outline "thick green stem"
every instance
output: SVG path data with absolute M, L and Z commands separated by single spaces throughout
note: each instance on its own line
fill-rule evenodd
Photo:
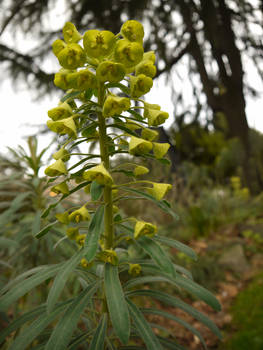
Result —
M 108 249 L 112 248 L 113 244 L 114 235 L 113 218 L 113 210 L 112 191 L 112 187 L 106 185 L 104 189 L 104 199 L 105 205 L 104 218 L 104 222 L 105 248 Z M 102 112 L 98 112 L 99 130 L 99 141 L 100 147 L 101 159 L 106 169 L 110 171 L 110 163 L 108 149 L 107 140 L 107 136 L 105 118 L 103 117 Z M 101 108 L 103 107 L 104 98 L 105 94 L 104 84 L 100 83 L 98 90 L 98 103 Z

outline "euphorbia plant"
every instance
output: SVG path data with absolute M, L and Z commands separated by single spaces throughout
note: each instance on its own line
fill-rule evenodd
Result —
M 151 328 L 159 326 L 146 321 L 145 314 L 160 315 L 183 325 L 195 334 L 205 347 L 205 343 L 200 333 L 188 323 L 167 312 L 152 308 L 140 308 L 137 301 L 142 297 L 154 298 L 173 307 L 178 307 L 190 314 L 220 336 L 218 329 L 206 316 L 178 298 L 156 289 L 149 289 L 150 283 L 164 282 L 186 290 L 218 311 L 220 305 L 211 293 L 193 281 L 189 272 L 174 263 L 164 246 L 173 247 L 195 259 L 195 254 L 190 248 L 177 241 L 159 235 L 155 224 L 144 220 L 143 212 L 139 218 L 125 217 L 120 210 L 122 201 L 141 199 L 150 200 L 167 213 L 175 216 L 169 203 L 163 198 L 171 188 L 169 184 L 139 179 L 149 171 L 142 162 L 149 158 L 165 163 L 164 157 L 170 145 L 159 142 L 156 127 L 164 123 L 168 116 L 158 104 L 147 103 L 141 98 L 151 89 L 156 71 L 154 51 L 144 52 L 143 46 L 144 28 L 139 22 L 131 20 L 124 23 L 119 34 L 115 35 L 109 31 L 89 30 L 82 36 L 71 22 L 66 23 L 63 29 L 64 39 L 53 42 L 53 51 L 62 67 L 53 80 L 57 86 L 67 91 L 58 106 L 47 112 L 50 119 L 47 124 L 52 131 L 63 136 L 60 150 L 53 155 L 54 161 L 44 172 L 51 178 L 52 190 L 60 196 L 59 200 L 50 205 L 43 214 L 43 218 L 47 218 L 64 199 L 77 191 L 86 191 L 90 199 L 66 211 L 60 210 L 55 213 L 56 219 L 37 234 L 38 239 L 47 233 L 52 226 L 60 223 L 65 225 L 65 238 L 75 242 L 75 254 L 63 263 L 45 266 L 19 278 L 4 289 L 5 293 L 1 299 L 1 306 L 5 310 L 16 300 L 35 286 L 55 276 L 46 303 L 25 314 L 11 324 L 2 334 L 1 340 L 24 323 L 32 321 L 29 327 L 21 332 L 14 340 L 10 349 L 24 349 L 35 340 L 35 348 L 48 350 L 77 349 L 81 343 L 83 348 L 92 350 L 99 349 L 184 349 L 174 339 L 176 334 L 166 337 L 155 334 Z M 99 150 L 98 154 L 78 153 L 82 159 L 74 163 L 74 150 L 77 145 L 87 146 L 87 142 L 98 140 Z M 71 274 L 75 277 L 77 294 L 67 301 L 58 302 Z M 117 165 L 112 160 L 120 154 L 129 155 L 129 161 Z M 119 171 L 127 175 L 127 181 L 116 183 L 116 175 Z M 49 324 L 55 325 L 50 333 Z M 78 42 L 83 38 L 83 48 Z M 72 164 L 67 166 L 69 159 Z M 139 115 L 138 110 L 144 111 Z

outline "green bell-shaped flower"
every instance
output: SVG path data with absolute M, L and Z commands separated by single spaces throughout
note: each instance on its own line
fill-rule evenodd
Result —
M 158 143 L 154 142 L 153 145 L 153 152 L 156 159 L 160 159 L 164 157 L 165 156 L 167 152 L 170 147 L 170 144 L 166 143 Z
M 153 82 L 151 78 L 143 74 L 139 74 L 139 75 L 135 77 L 133 76 L 130 77 L 130 86 L 131 96 L 135 98 L 138 98 L 145 94 L 149 92 L 153 85 Z
M 147 61 L 150 60 L 154 65 L 156 58 L 154 51 L 147 51 L 149 52 L 145 52 L 143 56 L 143 61 Z
M 72 71 L 67 69 L 62 68 L 59 72 L 55 74 L 54 80 L 54 84 L 58 87 L 64 90 L 67 90 L 71 88 L 70 84 L 69 84 L 67 79 L 69 74 L 73 72 Z
M 65 181 L 61 183 L 56 185 L 51 188 L 51 191 L 57 194 L 69 194 L 69 189 L 67 184 Z
M 95 74 L 93 73 L 88 69 L 84 69 L 77 72 L 72 73 L 68 74 L 67 79 L 68 82 L 71 87 L 78 90 L 85 91 L 83 90 L 93 89 L 97 88 L 97 80 Z
M 153 64 L 151 60 L 144 60 L 138 64 L 135 68 L 135 75 L 143 74 L 151 78 L 153 78 L 156 74 L 156 68 L 154 64 Z
M 67 235 L 69 239 L 74 240 L 76 240 L 79 235 L 80 237 L 79 233 L 79 229 L 76 227 L 69 227 L 66 232 Z
M 166 194 L 172 187 L 172 185 L 171 184 L 159 183 L 153 183 L 153 188 L 148 188 L 147 191 L 150 194 L 156 199 L 159 200 L 163 199 L 163 198 Z
M 128 273 L 133 276 L 136 276 L 140 274 L 142 269 L 140 264 L 133 264 L 129 263 L 129 268 Z
M 129 153 L 133 155 L 139 155 L 149 153 L 153 147 L 151 142 L 148 141 L 140 138 L 134 137 L 136 136 L 131 136 L 130 142 L 129 145 Z
M 109 95 L 106 99 L 103 106 L 103 114 L 106 118 L 117 114 L 117 115 L 122 113 L 124 111 L 128 110 L 130 107 L 130 99 L 125 97 L 120 97 L 113 95 Z
M 59 56 L 57 55 L 67 46 L 65 42 L 63 40 L 59 39 L 55 40 L 52 44 L 52 50 L 55 55 L 55 56 Z
M 75 239 L 76 243 L 80 246 L 83 247 L 85 243 L 86 235 L 84 234 L 79 234 Z
M 110 174 L 105 168 L 102 163 L 88 170 L 83 173 L 83 178 L 88 181 L 92 181 L 96 180 L 96 182 L 102 185 L 111 185 L 113 182 L 113 180 Z
M 140 237 L 141 236 L 147 236 L 151 237 L 155 235 L 157 231 L 157 227 L 154 225 L 150 223 L 143 221 L 137 221 L 135 225 L 134 232 L 134 238 L 136 239 Z
M 157 139 L 159 135 L 158 131 L 146 128 L 145 127 L 142 131 L 141 136 L 144 139 L 149 141 L 153 141 Z
M 104 82 L 108 81 L 111 82 L 117 82 L 122 81 L 124 77 L 126 72 L 123 64 L 114 62 L 112 61 L 104 61 L 99 64 L 99 65 L 96 70 L 96 75 L 99 81 Z
M 142 45 L 136 42 L 131 42 L 125 39 L 120 39 L 117 43 L 115 47 L 114 56 L 115 61 L 121 63 L 127 68 L 136 66 L 142 59 L 143 55 L 143 49 Z
M 90 219 L 90 215 L 88 209 L 84 206 L 82 206 L 82 207 L 72 212 L 69 216 L 69 220 L 72 222 L 80 223 L 78 222 L 82 221 L 89 221 Z
M 69 224 L 69 215 L 67 211 L 62 213 L 57 213 L 55 216 L 57 220 L 61 223 L 65 224 Z
M 136 42 L 141 43 L 143 42 L 144 33 L 144 29 L 142 24 L 139 22 L 135 20 L 128 20 L 122 25 L 121 30 L 121 34 L 128 40 L 132 42 Z
M 45 169 L 45 171 L 44 171 L 47 176 L 53 177 L 65 174 L 67 174 L 67 170 L 65 165 L 63 161 L 60 159 L 59 159 Z
M 57 107 L 53 108 L 48 111 L 48 115 L 53 121 L 57 121 L 58 120 L 67 118 L 71 116 L 72 114 L 72 110 L 69 104 L 65 102 L 63 102 Z
M 82 36 L 78 31 L 73 23 L 69 22 L 66 22 L 63 28 L 63 31 L 64 39 L 67 44 L 73 43 L 77 43 L 81 40 Z
M 145 116 L 148 120 L 148 125 L 151 126 L 158 126 L 164 123 L 169 116 L 169 114 L 160 110 L 156 109 L 152 109 L 145 107 L 144 114 L 144 118 Z M 157 106 L 159 107 L 158 104 Z
M 59 62 L 63 68 L 70 69 L 75 69 L 83 66 L 86 60 L 85 52 L 84 51 L 81 46 L 75 43 L 71 43 L 73 44 L 68 44 L 64 49 L 59 52 L 57 57 L 58 57 Z
M 110 249 L 106 249 L 101 252 L 97 254 L 97 258 L 102 261 L 108 263 L 112 264 L 113 265 L 117 265 L 118 263 L 118 259 L 117 254 L 114 250 Z
M 68 118 L 56 121 L 49 120 L 47 121 L 47 125 L 51 131 L 55 132 L 62 135 L 64 134 L 68 134 L 70 138 L 71 137 L 76 138 L 77 136 L 77 131 L 73 116 Z
M 133 172 L 135 177 L 141 176 L 146 174 L 149 173 L 149 169 L 147 167 L 141 166 L 136 166 Z
M 115 40 L 115 36 L 112 32 L 108 31 L 88 30 L 88 31 L 84 33 L 83 39 L 83 43 L 84 49 L 87 55 L 92 58 L 96 58 L 101 59 L 99 58 L 107 57 L 111 52 L 114 46 Z
M 63 147 L 61 147 L 58 151 L 54 153 L 52 157 L 56 160 L 60 159 L 64 161 L 65 162 L 69 160 L 70 158 L 70 153 Z

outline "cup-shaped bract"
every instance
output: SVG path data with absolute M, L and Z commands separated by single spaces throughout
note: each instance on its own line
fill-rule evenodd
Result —
M 156 159 L 160 159 L 163 158 L 166 154 L 169 148 L 170 148 L 170 144 L 166 143 L 159 143 L 153 142 L 153 152 Z
M 57 107 L 53 108 L 48 111 L 48 116 L 54 121 L 61 120 L 59 119 L 64 119 L 69 117 L 73 114 L 72 109 L 68 103 L 64 102 Z
M 111 185 L 113 182 L 113 180 L 110 174 L 106 169 L 103 164 L 99 164 L 99 165 L 93 167 L 83 173 L 83 178 L 88 181 L 93 181 L 95 180 L 98 184 L 105 185 Z
M 76 138 L 77 134 L 77 131 L 73 116 L 68 118 L 56 121 L 49 120 L 47 121 L 47 125 L 51 131 L 55 132 L 62 135 L 66 134 L 70 137 Z
M 138 98 L 147 93 L 150 91 L 153 85 L 153 82 L 151 78 L 146 76 L 145 74 L 140 74 L 137 76 L 131 76 L 130 79 L 130 86 L 131 96 L 135 98 Z
M 84 206 L 82 206 L 82 207 L 72 212 L 69 216 L 69 220 L 73 222 L 79 223 L 81 221 L 86 221 L 90 220 L 90 215 L 88 209 Z
M 154 225 L 150 223 L 143 221 L 137 221 L 135 225 L 134 232 L 134 238 L 136 239 L 140 237 L 141 236 L 149 236 L 151 237 L 155 235 L 157 231 L 157 227 Z
M 56 160 L 60 159 L 65 162 L 69 160 L 70 158 L 70 153 L 63 147 L 61 147 L 58 151 L 54 153 L 52 157 Z
M 55 177 L 60 175 L 64 175 L 67 174 L 67 170 L 65 165 L 63 161 L 60 159 L 59 159 L 45 169 L 45 174 L 50 177 Z
M 158 131 L 146 128 L 145 127 L 142 131 L 141 136 L 144 139 L 149 141 L 153 141 L 157 139 L 159 135 Z
M 125 97 L 120 97 L 113 95 L 108 95 L 106 99 L 103 106 L 103 114 L 105 118 L 112 116 L 120 114 L 124 111 L 128 110 L 130 107 L 130 99 Z
M 67 44 L 67 46 L 58 53 L 57 57 L 61 66 L 66 69 L 75 69 L 83 66 L 86 60 L 86 58 L 85 53 L 83 49 L 79 44 L 73 43 L 71 44 Z
M 71 88 L 73 88 L 77 90 L 84 91 L 89 89 L 93 89 L 97 88 L 97 80 L 95 74 L 88 69 L 83 69 L 76 72 L 75 72 L 68 74 L 67 79 L 68 82 Z
M 51 191 L 57 194 L 69 194 L 69 189 L 67 184 L 65 180 L 64 182 L 61 183 L 56 185 L 51 188 Z
M 131 264 L 130 262 L 129 267 L 128 273 L 131 274 L 129 275 L 135 276 L 139 275 L 142 269 L 140 264 Z
M 162 124 L 169 118 L 169 114 L 166 112 L 159 110 L 155 109 L 151 109 L 145 108 L 144 113 L 144 118 L 145 116 L 148 120 L 148 125 L 151 126 L 158 126 Z
M 66 212 L 60 213 L 55 214 L 56 219 L 61 223 L 64 224 L 69 224 L 69 217 L 68 219 L 69 215 L 67 211 Z
M 149 169 L 147 167 L 143 166 L 139 166 L 141 165 L 135 167 L 133 172 L 135 177 L 144 175 L 148 173 L 149 173 Z
M 135 20 L 128 20 L 122 25 L 121 29 L 121 33 L 123 36 L 123 37 L 132 42 L 136 42 L 141 43 L 143 42 L 144 33 L 144 29 L 142 24 L 139 22 Z
M 148 61 L 148 60 L 152 62 L 154 65 L 156 58 L 154 51 L 147 51 L 149 52 L 145 52 L 143 56 L 143 61 Z
M 107 82 L 105 81 L 112 82 L 112 83 L 121 81 L 124 77 L 126 72 L 123 64 L 112 61 L 102 61 L 98 66 L 96 70 L 96 75 L 99 81 L 102 82 Z
M 57 55 L 67 46 L 65 42 L 63 40 L 59 39 L 55 40 L 52 44 L 52 50 L 55 55 L 55 56 L 59 56 Z
M 144 60 L 138 64 L 135 68 L 135 75 L 143 74 L 151 78 L 153 78 L 156 74 L 156 68 L 154 64 L 153 64 L 151 60 Z
M 83 39 L 83 43 L 84 49 L 88 57 L 100 59 L 109 56 L 109 55 L 113 49 L 115 41 L 115 36 L 112 32 L 108 31 L 90 30 L 88 30 L 88 31 L 84 33 Z
M 76 227 L 69 227 L 66 232 L 67 235 L 69 239 L 74 240 L 76 240 L 79 235 L 79 229 Z
M 71 88 L 70 84 L 69 84 L 67 79 L 69 74 L 73 72 L 72 71 L 67 69 L 62 68 L 59 72 L 55 74 L 54 80 L 54 84 L 58 87 L 64 90 L 70 89 Z
M 67 44 L 72 43 L 77 43 L 81 40 L 82 36 L 78 31 L 73 23 L 69 22 L 66 22 L 63 28 L 63 33 L 64 39 Z
M 136 66 L 142 59 L 143 57 L 143 49 L 142 45 L 136 42 L 131 42 L 125 39 L 120 39 L 122 40 L 117 41 L 114 52 L 114 57 L 115 61 L 121 63 L 127 68 Z
M 129 143 L 129 153 L 133 155 L 140 155 L 148 153 L 152 150 L 152 146 L 153 147 L 151 142 L 143 139 L 132 136 Z
M 172 190 L 172 186 L 171 184 L 159 183 L 153 183 L 153 188 L 149 188 L 147 189 L 148 193 L 152 195 L 155 199 L 159 200 L 163 199 L 163 198 L 167 193 L 171 188 Z

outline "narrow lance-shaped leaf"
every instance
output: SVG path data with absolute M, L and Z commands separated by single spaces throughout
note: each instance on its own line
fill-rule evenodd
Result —
M 101 196 L 102 195 L 104 186 L 99 184 L 95 181 L 92 181 L 90 189 L 91 199 L 94 201 L 98 200 Z
M 36 232 L 35 237 L 39 239 L 40 238 L 47 234 L 54 225 L 58 223 L 57 219 L 56 221 L 53 222 L 49 224 L 42 229 L 37 233 Z
M 100 206 L 96 211 L 92 218 L 91 222 L 90 223 L 88 232 L 87 237 L 85 243 L 85 257 L 88 261 L 92 261 L 96 254 L 98 247 L 98 243 L 100 236 L 103 231 L 103 227 L 104 221 L 103 223 L 104 211 L 104 206 Z
M 141 312 L 136 306 L 134 303 L 132 303 L 128 298 L 127 300 L 130 314 L 138 333 L 143 340 L 148 350 L 161 350 L 163 349 L 161 345 L 153 331 Z
M 109 311 L 111 320 L 115 331 L 122 343 L 127 344 L 129 339 L 130 333 L 130 322 L 128 309 L 121 284 L 119 278 L 118 267 L 110 264 L 105 264 L 105 292 Z
M 58 323 L 51 336 L 44 350 L 66 350 L 71 339 L 72 334 L 77 326 L 79 319 L 85 308 L 88 302 L 89 302 L 99 285 L 97 282 L 91 284 L 84 290 L 75 299 L 67 309 L 63 316 Z
M 156 235 L 155 237 L 155 241 L 156 240 L 163 244 L 177 249 L 185 254 L 189 257 L 193 259 L 193 260 L 197 260 L 197 256 L 194 250 L 189 247 L 186 245 L 176 240 L 161 236 Z
M 90 350 L 100 350 L 104 348 L 105 339 L 106 335 L 107 325 L 107 315 L 108 314 L 104 313 L 97 328 L 96 329 L 90 344 L 89 349 Z

